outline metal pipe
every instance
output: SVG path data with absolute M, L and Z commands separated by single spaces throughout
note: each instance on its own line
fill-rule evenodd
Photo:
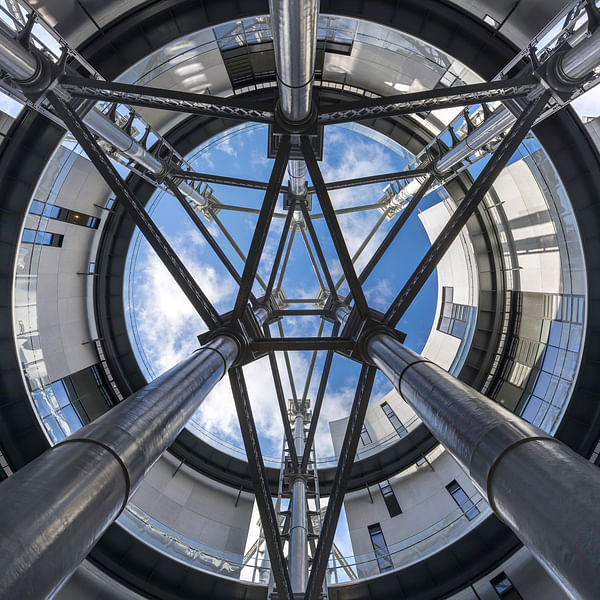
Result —
M 413 352 L 385 333 L 375 333 L 367 342 L 367 352 L 374 364 L 379 367 L 436 438 L 452 455 L 490 504 L 495 513 L 509 526 L 571 598 L 586 600 L 598 597 L 597 575 L 600 564 L 600 471 L 555 438 L 510 412 L 452 376 L 438 366 Z
M 350 309 L 347 305 L 343 304 L 339 304 L 335 309 L 335 317 L 343 327 L 345 325 L 350 314 Z
M 300 160 L 290 160 L 288 163 L 288 173 L 290 188 L 290 192 L 295 196 L 303 196 L 306 190 L 306 184 L 307 170 L 305 162 Z
M 433 169 L 439 173 L 444 173 L 493 140 L 515 123 L 516 116 L 503 105 L 496 109 L 491 117 L 487 119 L 471 133 L 462 139 L 436 162 Z M 561 80 L 577 81 L 585 77 L 600 65 L 600 27 L 592 35 L 581 39 L 577 45 L 562 56 L 555 65 L 556 76 Z M 417 192 L 423 180 L 422 178 L 415 178 L 399 191 L 392 200 L 398 204 L 404 202 Z
M 559 67 L 569 79 L 578 80 L 586 76 L 599 66 L 600 62 L 600 28 L 596 28 L 592 35 L 582 40 L 573 48 L 566 53 L 559 62 Z
M 165 165 L 128 134 L 97 109 L 93 108 L 82 118 L 88 127 L 123 154 L 155 175 L 161 175 L 165 173 L 166 169 Z M 42 68 L 41 60 L 38 56 L 23 46 L 14 38 L 14 34 L 7 25 L 0 21 L 0 68 L 8 73 L 19 84 L 27 84 L 40 76 Z M 206 205 L 207 201 L 198 191 L 185 182 L 181 182 L 178 186 L 182 193 L 201 206 Z
M 0 69 L 6 72 L 18 83 L 25 83 L 33 78 L 38 70 L 41 68 L 40 61 L 35 55 L 30 52 L 14 38 L 14 33 L 7 24 L 0 20 L 0 31 L 4 39 L 0 47 Z
M 167 372 L 91 423 L 82 428 L 34 460 L 0 485 L 0 598 L 45 598 L 54 594 L 79 565 L 108 527 L 120 513 L 148 470 L 174 440 L 209 392 L 230 367 L 238 353 L 238 346 L 232 337 L 220 336 Z
M 307 119 L 311 110 L 311 96 L 316 50 L 319 0 L 269 0 L 270 12 L 281 109 L 283 116 L 292 123 L 298 123 Z
M 143 147 L 127 133 L 121 129 L 111 120 L 95 107 L 82 118 L 86 125 L 106 141 L 116 148 L 120 152 L 133 160 L 154 174 L 162 174 L 165 170 L 164 164 Z
M 291 586 L 294 593 L 305 593 L 308 575 L 308 549 L 307 545 L 308 535 L 306 492 L 307 481 L 305 475 L 296 474 L 292 476 L 292 489 L 290 517 L 289 548 L 288 560 Z M 302 413 L 297 411 L 294 424 L 294 442 L 297 456 L 302 456 L 304 452 L 304 418 Z
M 301 123 L 307 120 L 311 113 L 311 99 L 316 49 L 319 0 L 269 0 L 278 83 L 280 108 L 283 118 L 292 123 Z M 291 194 L 301 196 L 305 193 L 306 166 L 302 160 L 290 160 L 288 167 Z

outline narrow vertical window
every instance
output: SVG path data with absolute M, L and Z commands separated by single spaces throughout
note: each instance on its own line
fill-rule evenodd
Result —
M 400 420 L 394 411 L 387 402 L 381 403 L 381 408 L 388 418 L 390 422 L 400 437 L 404 437 L 408 432 L 406 428 Z
M 455 480 L 446 486 L 446 488 L 469 521 L 475 518 L 475 517 L 481 513 L 459 484 Z
M 489 582 L 500 599 L 505 600 L 522 600 L 522 597 L 516 589 L 511 581 L 505 573 L 501 572 Z
M 402 513 L 402 511 L 389 480 L 385 480 L 379 483 L 379 487 L 383 498 L 389 513 L 392 518 Z
M 360 437 L 362 444 L 366 446 L 372 442 L 371 436 L 366 428 L 367 427 L 363 425 L 361 432 Z
M 384 572 L 393 568 L 393 565 L 385 539 L 379 523 L 368 526 L 369 533 L 380 572 Z

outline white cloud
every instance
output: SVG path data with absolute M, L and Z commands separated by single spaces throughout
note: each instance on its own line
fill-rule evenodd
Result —
M 172 367 L 198 347 L 197 335 L 207 328 L 185 295 L 155 253 L 148 249 L 138 262 L 137 269 L 139 284 L 135 289 L 134 304 L 138 333 L 147 356 L 157 375 Z M 218 304 L 230 298 L 236 292 L 236 286 L 233 280 L 221 278 L 213 268 L 197 261 L 193 253 L 206 243 L 197 233 L 192 233 L 184 239 L 174 240 L 173 246 L 201 288 L 213 304 Z

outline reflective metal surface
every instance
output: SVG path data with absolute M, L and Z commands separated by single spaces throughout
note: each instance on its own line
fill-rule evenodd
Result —
M 89 552 L 106 529 L 119 514 L 147 471 L 173 441 L 205 397 L 231 365 L 238 352 L 237 343 L 229 337 L 221 336 L 103 415 L 36 459 L 4 482 L 0 488 L 0 568 L 0 598 L 46 598 L 59 588 Z
M 292 589 L 294 593 L 305 592 L 308 572 L 307 523 L 307 513 L 308 507 L 306 499 L 306 478 L 298 475 L 294 480 L 292 486 L 292 497 L 290 502 L 291 514 L 288 562 Z M 302 456 L 304 449 L 304 419 L 302 415 L 297 413 L 294 424 L 294 441 L 297 455 Z
M 9 28 L 0 20 L 0 32 L 2 32 L 2 43 L 0 46 L 0 68 L 9 73 L 18 81 L 26 81 L 32 78 L 38 69 L 38 62 L 35 57 L 13 38 Z
M 283 116 L 291 122 L 302 122 L 308 118 L 311 108 L 311 93 L 314 74 L 319 6 L 318 0 L 308 0 L 304 2 L 289 0 L 271 0 L 269 1 L 280 101 L 280 106 Z M 302 195 L 305 189 L 306 167 L 303 161 L 291 160 L 288 167 L 291 192 L 295 195 Z
M 578 79 L 587 76 L 593 69 L 597 68 L 600 61 L 600 28 L 597 28 L 593 34 L 576 45 L 573 49 L 566 53 L 561 62 L 560 67 L 567 76 L 573 79 Z
M 269 0 L 270 11 L 280 96 L 281 109 L 284 116 L 292 122 L 300 122 L 306 119 L 310 112 L 312 83 L 313 79 L 317 36 L 317 21 L 319 10 L 319 0 L 296 1 L 292 0 Z
M 368 355 L 384 373 L 437 439 L 452 455 L 471 478 L 499 517 L 505 521 L 572 598 L 593 599 L 597 592 L 595 574 L 600 564 L 600 505 L 596 501 L 600 494 L 600 470 L 548 434 L 520 418 L 453 377 L 436 365 L 413 352 L 386 334 L 375 334 L 368 341 Z

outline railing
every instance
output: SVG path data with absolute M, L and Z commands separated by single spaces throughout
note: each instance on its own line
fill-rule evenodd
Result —
M 335 582 L 343 583 L 351 580 L 347 573 L 348 567 L 357 574 L 357 579 L 362 579 L 379 575 L 388 569 L 380 569 L 381 562 L 386 562 L 390 564 L 389 571 L 397 569 L 421 560 L 452 541 L 459 535 L 469 529 L 483 517 L 489 513 L 489 505 L 478 492 L 469 498 L 480 513 L 470 520 L 459 507 L 432 525 L 389 546 L 387 553 L 376 556 L 374 551 L 365 554 L 344 557 L 346 565 L 337 565 L 328 569 L 328 580 L 331 584 Z
M 119 524 L 139 539 L 165 555 L 198 569 L 247 582 L 268 582 L 270 571 L 270 564 L 267 556 L 257 561 L 239 554 L 213 548 L 190 539 L 184 535 L 171 529 L 149 515 L 134 504 L 130 502 L 118 520 Z M 376 556 L 374 551 L 362 555 L 352 556 L 336 557 L 335 564 L 328 569 L 328 580 L 330 584 L 347 582 L 379 575 L 381 571 L 379 566 L 382 559 L 390 563 L 390 570 L 400 568 L 423 558 L 450 543 L 489 513 L 489 507 L 481 495 L 477 493 L 469 498 L 480 513 L 470 521 L 461 509 L 457 508 L 435 523 L 389 546 L 387 554 Z M 335 563 L 331 559 L 330 566 Z

